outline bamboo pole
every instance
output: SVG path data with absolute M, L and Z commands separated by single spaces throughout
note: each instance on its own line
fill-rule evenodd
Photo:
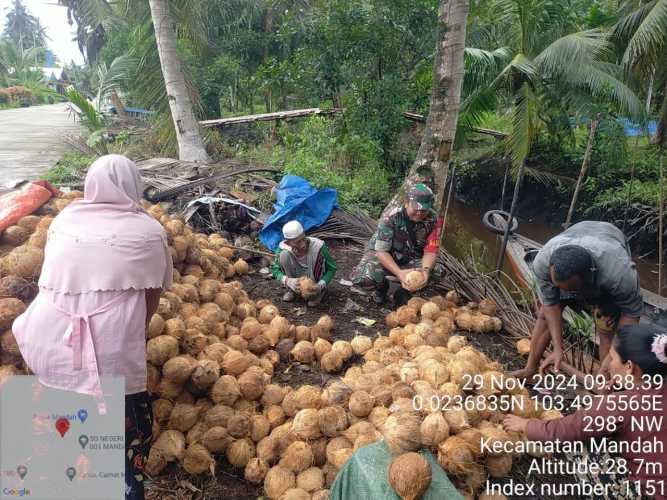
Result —
M 515 185 L 509 216 L 509 220 L 507 221 L 502 241 L 497 260 L 496 269 L 496 275 L 499 275 L 502 266 L 512 224 L 516 209 L 520 187 L 523 179 L 525 167 L 525 158 L 520 164 Z
M 565 222 L 563 226 L 566 230 L 571 225 L 571 221 L 583 182 L 587 172 L 590 160 L 594 138 L 600 116 L 600 114 L 598 114 L 592 119 L 589 133 L 587 145 L 579 175 Z
M 444 240 L 448 214 L 454 188 L 456 177 L 456 165 L 454 164 L 451 169 L 450 182 L 449 190 L 447 200 L 444 211 L 443 219 L 443 223 L 441 233 L 440 242 L 442 246 Z
M 659 255 L 658 262 L 658 295 L 662 296 L 663 280 L 663 219 L 664 197 L 664 184 L 663 161 L 663 155 L 661 152 L 659 165 L 660 181 L 658 207 L 659 218 L 658 231 L 658 251 Z
M 631 202 L 632 194 L 634 183 L 635 168 L 636 164 L 636 159 L 633 159 L 631 166 L 631 171 L 630 184 L 628 190 L 628 192 L 624 214 L 623 226 L 622 230 L 624 234 L 625 232 L 627 223 L 629 207 Z M 639 135 L 635 139 L 635 149 L 638 147 Z

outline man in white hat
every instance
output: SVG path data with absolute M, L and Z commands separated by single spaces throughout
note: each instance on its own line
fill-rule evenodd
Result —
M 306 236 L 303 227 L 298 221 L 294 220 L 285 224 L 282 229 L 284 239 L 279 245 L 272 269 L 273 277 L 288 289 L 282 299 L 287 302 L 293 301 L 297 295 L 302 295 L 299 286 L 299 278 L 307 277 L 316 282 L 319 292 L 308 300 L 308 306 L 314 306 L 319 305 L 325 293 L 327 286 L 331 281 L 336 271 L 336 263 L 332 258 L 326 244 L 320 239 Z

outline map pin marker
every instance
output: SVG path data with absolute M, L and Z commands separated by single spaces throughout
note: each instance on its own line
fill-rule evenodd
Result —
M 25 479 L 24 478 L 27 474 L 28 470 L 26 466 L 22 465 L 19 465 L 16 470 L 21 479 Z
M 76 470 L 74 467 L 70 467 L 66 469 L 66 476 L 72 481 L 73 479 L 76 475 Z
M 87 410 L 83 409 L 80 409 L 77 414 L 78 416 L 78 417 L 82 423 L 86 423 L 85 422 L 88 416 L 88 414 Z
M 60 433 L 61 437 L 64 437 L 65 433 L 69 430 L 70 425 L 69 421 L 65 418 L 59 418 L 56 422 L 55 426 L 59 433 Z
M 82 448 L 85 449 L 86 446 L 89 441 L 89 439 L 87 435 L 81 435 L 78 440 Z

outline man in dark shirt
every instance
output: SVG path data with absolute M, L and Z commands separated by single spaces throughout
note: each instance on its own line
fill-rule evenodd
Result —
M 613 225 L 607 222 L 583 221 L 572 226 L 546 243 L 536 256 L 532 265 L 541 306 L 531 339 L 531 349 L 526 367 L 513 374 L 519 377 L 532 377 L 539 367 L 542 373 L 550 364 L 558 372 L 563 355 L 562 332 L 562 312 L 564 307 L 571 305 L 578 309 L 587 308 L 593 313 L 599 343 L 600 371 L 605 374 L 608 351 L 617 328 L 638 322 L 643 309 L 643 302 L 638 273 L 632 259 L 627 241 L 623 233 Z M 541 357 L 551 341 L 553 349 L 540 366 Z

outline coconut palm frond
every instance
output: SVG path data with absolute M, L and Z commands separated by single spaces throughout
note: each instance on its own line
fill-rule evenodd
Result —
M 559 38 L 549 45 L 539 54 L 534 59 L 534 63 L 540 67 L 546 74 L 557 74 L 564 71 L 568 71 L 570 67 L 601 59 L 609 52 L 608 36 L 600 30 L 595 29 L 570 34 Z
M 656 0 L 650 10 L 646 11 L 640 8 L 643 18 L 635 30 L 629 41 L 623 57 L 624 64 L 633 64 L 647 55 L 651 55 L 655 56 L 665 45 L 667 41 L 667 0 Z
M 102 100 L 110 95 L 113 90 L 117 90 L 123 83 L 129 80 L 133 69 L 136 67 L 136 61 L 129 56 L 125 55 L 114 59 L 108 67 L 105 63 L 98 64 L 94 76 L 94 80 L 93 84 L 97 87 L 97 100 L 98 110 Z
M 569 86 L 585 89 L 591 94 L 596 97 L 602 97 L 610 99 L 630 114 L 631 117 L 636 120 L 643 120 L 644 116 L 644 108 L 642 103 L 629 86 L 614 75 L 608 63 L 598 63 L 594 62 L 592 63 L 573 66 L 567 71 L 562 73 L 560 76 Z
M 538 116 L 537 112 L 539 107 L 538 97 L 526 81 L 521 87 L 517 94 L 512 116 L 512 129 L 508 135 L 506 140 L 506 144 L 514 169 L 518 169 L 525 161 L 530 151 L 538 126 Z
M 78 110 L 79 117 L 82 123 L 93 132 L 101 129 L 104 125 L 103 118 L 92 103 L 84 96 L 73 88 L 71 87 L 67 89 L 66 94 L 65 94 L 67 98 Z

